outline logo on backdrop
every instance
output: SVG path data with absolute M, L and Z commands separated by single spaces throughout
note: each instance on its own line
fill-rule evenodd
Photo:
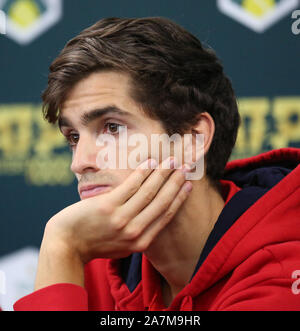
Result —
M 61 0 L 0 0 L 0 9 L 5 15 L 5 32 L 7 36 L 22 45 L 28 44 L 38 37 L 52 26 L 58 22 L 62 15 L 62 4 Z
M 6 16 L 4 12 L 0 10 L 0 34 L 6 34 Z
M 220 11 L 234 19 L 244 25 L 258 33 L 262 33 L 285 16 L 289 14 L 293 10 L 298 7 L 298 0 L 217 0 L 217 5 Z
M 293 11 L 291 18 L 295 20 L 292 24 L 291 31 L 292 29 L 292 33 L 296 35 L 300 34 L 300 10 L 297 10 Z

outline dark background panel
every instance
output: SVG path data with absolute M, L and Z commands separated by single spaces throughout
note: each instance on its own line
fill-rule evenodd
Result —
M 260 34 L 237 22 L 219 11 L 215 1 L 183 0 L 124 1 L 120 0 L 107 1 L 91 0 L 64 0 L 63 5 L 63 15 L 61 20 L 28 45 L 21 45 L 8 37 L 0 35 L 0 106 L 11 105 L 29 104 L 35 107 L 36 116 L 41 116 L 38 106 L 41 101 L 40 96 L 47 83 L 48 67 L 67 41 L 88 26 L 105 17 L 128 17 L 161 16 L 170 18 L 184 27 L 194 34 L 206 45 L 214 48 L 224 64 L 225 70 L 232 81 L 238 97 L 264 97 L 268 99 L 272 108 L 273 98 L 299 96 L 299 86 L 300 68 L 299 64 L 300 44 L 300 35 L 294 35 L 291 31 L 292 20 L 290 13 L 264 32 Z M 70 180 L 66 183 L 54 185 L 50 183 L 40 184 L 33 183 L 27 176 L 23 158 L 18 164 L 23 164 L 23 171 L 11 175 L 0 170 L 0 256 L 27 246 L 40 246 L 44 227 L 49 218 L 63 208 L 78 200 L 75 180 Z M 35 160 L 41 163 L 40 156 L 36 155 L 35 146 L 40 137 L 42 130 L 32 125 L 33 137 L 30 141 L 30 152 L 27 156 L 29 161 Z M 54 149 L 45 156 L 52 174 L 60 171 L 59 164 L 54 168 L 53 162 L 63 153 L 69 153 L 66 147 Z M 3 131 L 0 131 L 0 163 L 4 160 L 1 142 Z M 271 125 L 272 115 L 267 122 Z M 300 147 L 300 141 L 293 146 Z M 271 145 L 266 144 L 266 148 L 272 148 Z

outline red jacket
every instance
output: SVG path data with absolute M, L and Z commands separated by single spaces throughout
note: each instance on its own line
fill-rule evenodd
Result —
M 228 310 L 300 310 L 300 262 L 300 149 L 292 148 L 283 148 L 245 159 L 232 161 L 227 164 L 224 178 L 220 181 L 225 202 L 224 208 L 200 256 L 199 261 L 191 281 L 174 299 L 168 309 L 163 304 L 160 285 L 160 276 L 144 255 L 138 253 L 132 257 L 120 260 L 96 259 L 85 266 L 85 288 L 71 284 L 55 284 L 39 290 L 17 301 L 14 306 L 14 310 Z

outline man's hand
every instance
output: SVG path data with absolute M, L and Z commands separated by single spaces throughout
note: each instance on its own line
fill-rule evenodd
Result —
M 40 252 L 39 262 L 35 290 L 55 283 L 64 282 L 73 283 L 83 286 L 84 278 L 84 264 L 95 258 L 124 258 L 134 252 L 141 252 L 147 249 L 155 237 L 171 220 L 187 197 L 191 189 L 191 183 L 185 181 L 185 173 L 188 169 L 175 169 L 171 159 L 171 167 L 162 166 L 153 170 L 150 166 L 150 160 L 146 160 L 149 166 L 145 168 L 145 163 L 141 165 L 120 185 L 112 191 L 80 201 L 64 209 L 49 220 L 46 226 Z M 170 162 L 170 159 L 163 162 Z

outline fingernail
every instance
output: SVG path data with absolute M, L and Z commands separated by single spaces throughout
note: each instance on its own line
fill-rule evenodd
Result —
M 191 182 L 185 182 L 185 185 L 184 183 L 183 187 L 186 192 L 190 192 L 192 190 L 192 186 Z
M 170 166 L 170 169 L 173 169 L 175 166 L 175 159 L 172 158 L 170 161 L 170 165 L 169 163 Z
M 191 170 L 191 168 L 188 164 L 184 164 L 181 170 L 184 174 L 185 173 Z
M 175 164 L 175 162 L 174 158 L 170 157 L 169 157 L 163 161 L 161 165 L 161 168 L 164 169 L 173 169 Z
M 154 159 L 150 159 L 150 168 L 152 169 L 156 168 L 157 164 L 157 161 Z
M 155 159 L 147 159 L 147 160 L 140 164 L 139 167 L 139 168 L 143 169 L 147 169 L 151 168 L 152 169 L 156 167 L 157 163 Z

